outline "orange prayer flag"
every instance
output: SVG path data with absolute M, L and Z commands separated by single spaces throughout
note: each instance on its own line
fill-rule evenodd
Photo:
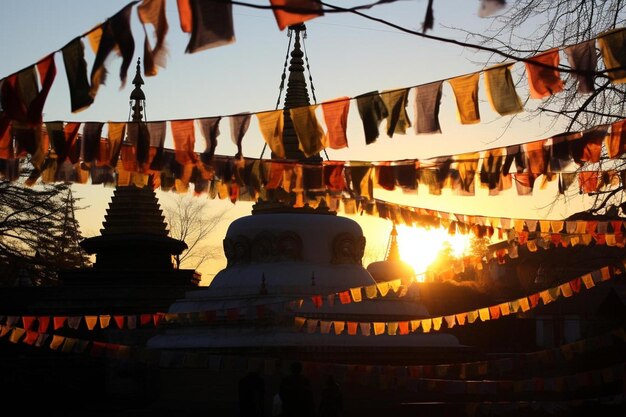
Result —
M 327 128 L 327 132 L 324 138 L 324 145 L 333 149 L 339 149 L 348 147 L 348 142 L 346 134 L 347 126 L 347 122 L 350 103 L 350 99 L 347 97 L 344 97 L 330 101 L 322 103 L 322 107 L 325 123 Z
M 525 62 L 529 84 L 531 98 L 540 99 L 550 96 L 563 90 L 564 84 L 560 77 L 560 72 L 556 69 L 559 65 L 559 50 L 555 48 L 537 55 L 530 59 L 531 62 Z M 533 62 L 540 64 L 547 65 L 545 66 L 535 64 Z M 555 68 L 547 68 L 546 66 L 554 67 Z
M 323 10 L 321 4 L 314 0 L 270 0 L 270 2 L 273 7 L 273 12 L 277 22 L 278 26 L 281 31 L 289 26 L 299 24 L 317 17 L 323 15 Z
M 191 33 L 193 26 L 193 19 L 191 7 L 190 0 L 177 0 L 177 5 L 179 14 L 180 24 L 182 31 L 186 33 Z
M 345 327 L 345 322 L 341 321 L 333 321 L 334 331 L 335 329 L 335 334 L 338 335 L 342 333 Z
M 194 151 L 195 143 L 194 119 L 189 119 L 187 120 L 174 120 L 170 122 L 176 155 L 175 160 L 182 165 L 191 164 L 196 163 L 197 157 Z
M 405 335 L 409 333 L 409 323 L 408 321 L 398 322 L 399 332 L 401 335 Z
M 347 322 L 348 334 L 351 335 L 356 335 L 357 333 L 358 322 Z
M 398 327 L 398 322 L 388 322 L 387 325 L 387 331 L 388 335 L 396 335 Z

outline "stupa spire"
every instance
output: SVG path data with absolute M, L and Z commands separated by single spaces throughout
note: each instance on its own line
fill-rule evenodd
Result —
M 398 261 L 400 260 L 399 248 L 397 240 L 397 236 L 398 234 L 395 225 L 393 223 L 388 242 L 386 257 L 385 260 Z
M 299 143 L 290 114 L 289 109 L 301 106 L 307 106 L 311 104 L 308 91 L 306 79 L 304 73 L 305 69 L 301 41 L 306 35 L 306 26 L 303 24 L 289 26 L 290 36 L 294 36 L 294 43 L 289 64 L 289 73 L 284 104 L 284 117 L 283 142 L 286 158 L 300 161 L 315 162 L 321 162 L 322 158 L 317 154 L 307 158 L 299 148 Z M 277 158 L 272 152 L 272 159 Z
M 132 82 L 135 87 L 130 96 L 130 102 L 132 114 L 132 122 L 138 122 L 143 121 L 143 111 L 145 107 L 145 95 L 141 88 L 142 85 L 144 85 L 144 81 L 141 75 L 141 69 L 140 58 L 138 58 L 136 68 L 136 73 L 134 78 Z

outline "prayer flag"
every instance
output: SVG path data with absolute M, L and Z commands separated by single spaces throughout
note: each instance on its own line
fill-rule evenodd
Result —
M 50 317 L 48 316 L 39 316 L 38 318 L 37 316 L 38 322 L 38 331 L 39 333 L 43 333 L 47 332 L 50 322 Z
M 448 80 L 453 90 L 456 100 L 458 115 L 462 124 L 471 124 L 478 123 L 480 119 L 478 103 L 478 85 L 480 74 L 479 72 L 469 75 L 458 77 Z
M 247 113 L 242 113 L 230 117 L 231 138 L 233 142 L 237 147 L 237 151 L 236 158 L 243 158 L 242 147 L 242 142 L 245 135 L 249 127 L 250 122 L 251 118 L 251 114 Z
M 361 288 L 359 287 L 355 288 L 352 288 L 349 290 L 352 297 L 352 301 L 355 302 L 361 302 L 362 300 L 361 292 Z
M 347 126 L 347 122 L 350 103 L 350 99 L 347 97 L 343 97 L 322 103 L 322 109 L 327 132 L 324 138 L 324 145 L 333 149 L 339 149 L 348 147 L 348 143 L 346 134 Z
M 425 333 L 429 333 L 432 327 L 432 319 L 428 318 L 429 319 L 422 319 L 421 321 L 422 331 Z
M 439 81 L 433 83 L 422 85 L 415 88 L 415 131 L 416 134 L 434 133 L 441 133 L 441 129 L 438 118 L 442 91 L 443 82 Z
M 234 43 L 235 39 L 234 28 L 232 14 L 232 3 L 228 2 L 223 2 L 196 0 L 189 0 L 191 15 L 191 36 L 185 52 L 188 53 L 193 53 L 207 49 Z M 185 18 L 185 29 L 187 29 L 189 21 L 188 11 L 181 12 L 181 4 L 179 1 L 179 13 L 181 13 L 181 22 L 183 14 L 182 13 L 186 13 Z
M 176 162 L 182 165 L 192 164 L 196 162 L 196 156 L 194 151 L 195 143 L 194 119 L 188 119 L 186 120 L 174 120 L 170 121 L 176 156 Z
M 85 316 L 85 322 L 87 326 L 88 330 L 93 330 L 95 327 L 98 321 L 98 316 Z
M 484 73 L 486 90 L 487 96 L 492 107 L 496 112 L 502 116 L 515 114 L 523 111 L 523 107 L 520 99 L 516 92 L 510 69 L 513 64 L 507 64 L 487 69 Z
M 281 31 L 292 25 L 296 25 L 317 17 L 324 15 L 322 5 L 318 2 L 314 0 L 270 0 L 270 2 L 273 7 L 273 12 L 278 26 Z
M 598 37 L 598 43 L 604 62 L 605 67 L 607 71 L 607 75 L 613 83 L 622 83 L 626 82 L 626 32 L 623 27 L 602 33 Z
M 379 136 L 379 125 L 388 115 L 387 110 L 378 92 L 379 91 L 373 91 L 356 97 L 358 111 L 362 121 L 365 137 L 366 144 L 370 144 L 375 142 Z
M 110 315 L 100 315 L 99 317 L 100 327 L 103 329 L 107 328 L 109 326 L 111 317 Z
M 258 122 L 259 128 L 264 139 L 274 154 L 280 158 L 285 158 L 285 152 L 282 139 L 283 135 L 284 121 L 284 113 L 282 109 L 278 110 L 258 113 L 256 115 Z
M 387 325 L 387 334 L 393 336 L 395 336 L 397 332 L 398 326 L 398 322 L 388 322 Z
M 387 121 L 387 136 L 392 137 L 394 133 L 401 134 L 405 134 L 407 128 L 411 126 L 411 124 L 406 109 L 408 101 L 408 89 L 399 89 L 401 90 L 383 91 L 380 95 L 386 107 L 388 115 L 386 119 Z
M 85 109 L 93 103 L 94 99 L 90 92 L 90 87 L 89 80 L 87 76 L 87 65 L 84 56 L 84 45 L 81 38 L 76 38 L 68 44 L 62 49 L 63 60 L 69 87 L 71 106 L 71 111 L 74 113 Z
M 161 67 L 165 67 L 166 50 L 165 45 L 165 38 L 169 28 L 165 11 L 165 0 L 144 0 L 137 8 L 138 15 L 143 26 L 145 36 L 144 47 L 144 74 L 147 76 L 153 76 L 157 74 L 157 65 Z M 149 43 L 146 25 L 152 23 L 155 33 L 156 41 L 153 49 Z
M 320 320 L 320 333 L 324 334 L 328 334 L 330 331 L 332 323 L 331 321 L 326 321 Z
M 555 48 L 531 57 L 530 61 L 525 63 L 529 85 L 531 98 L 540 99 L 544 98 L 562 91 L 564 85 L 560 77 L 560 72 L 556 69 L 559 65 L 559 50 Z
M 436 318 L 432 318 L 433 330 L 438 331 L 440 330 L 443 320 L 443 317 L 434 317 Z
M 315 111 L 318 105 L 304 106 L 289 109 L 290 115 L 299 143 L 299 149 L 308 157 L 318 154 L 324 147 L 322 140 L 324 133 L 316 118 Z
M 385 331 L 385 323 L 383 322 L 374 322 L 373 324 L 374 330 L 374 334 L 377 335 L 383 334 Z
M 344 330 L 345 326 L 345 322 L 341 321 L 333 321 L 334 330 L 336 335 L 337 335 L 341 334 Z
M 570 67 L 574 70 L 582 71 L 579 73 L 572 73 L 572 76 L 578 81 L 577 92 L 583 94 L 593 93 L 595 89 L 594 85 L 595 73 L 597 65 L 597 60 L 595 44 L 597 42 L 593 39 L 578 44 L 567 47 L 564 51 L 567 56 Z

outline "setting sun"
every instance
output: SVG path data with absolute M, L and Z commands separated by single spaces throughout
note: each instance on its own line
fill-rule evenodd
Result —
M 409 227 L 401 225 L 397 227 L 398 235 L 397 237 L 400 255 L 401 259 L 413 267 L 418 280 L 423 279 L 423 275 L 429 265 L 434 261 L 446 242 L 451 246 L 453 256 L 460 257 L 466 253 L 470 246 L 470 236 L 460 234 L 450 235 L 444 228 L 430 229 Z

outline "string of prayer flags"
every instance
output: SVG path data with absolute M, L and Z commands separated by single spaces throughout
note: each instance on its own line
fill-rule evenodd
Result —
M 539 300 L 544 305 L 554 302 L 561 296 L 568 298 L 580 293 L 581 281 L 588 290 L 594 286 L 596 282 L 602 282 L 612 278 L 615 272 L 610 267 L 606 266 L 590 273 L 575 278 L 542 291 L 499 304 L 483 307 L 468 311 L 445 316 L 427 317 L 401 322 L 391 321 L 387 322 L 356 322 L 348 334 L 357 335 L 357 323 L 360 325 L 362 335 L 369 335 L 369 331 L 367 333 L 362 329 L 368 329 L 370 325 L 374 327 L 374 335 L 386 334 L 391 335 L 403 335 L 416 331 L 421 328 L 423 333 L 440 330 L 444 321 L 449 329 L 457 324 L 462 325 L 493 320 L 519 312 L 525 313 L 539 306 Z M 316 331 L 318 319 L 295 316 L 295 325 L 297 329 L 307 324 L 307 332 L 312 333 Z M 335 334 L 340 335 L 343 331 L 344 321 L 333 321 L 335 328 Z M 346 302 L 350 302 L 350 291 L 339 293 L 340 297 L 344 297 Z
M 318 1 L 312 0 L 269 0 L 278 26 L 281 31 L 292 25 L 296 25 L 323 15 L 322 5 Z
M 531 98 L 537 99 L 541 99 L 557 93 L 563 90 L 564 86 L 563 82 L 560 77 L 560 72 L 556 69 L 560 62 L 558 49 L 552 49 L 532 57 L 529 61 L 525 62 Z

